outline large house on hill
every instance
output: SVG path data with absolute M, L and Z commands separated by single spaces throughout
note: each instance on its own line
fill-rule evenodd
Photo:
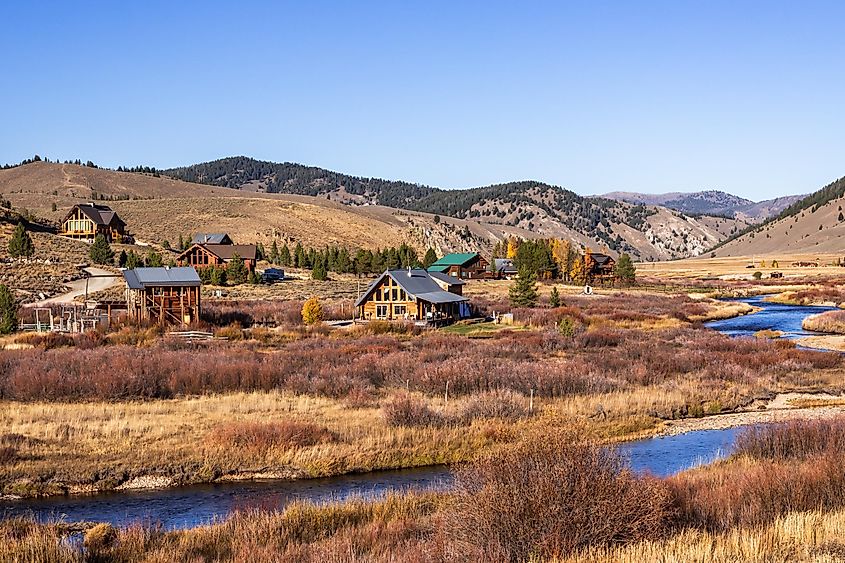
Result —
M 123 274 L 126 284 L 126 295 L 127 311 L 129 318 L 137 322 L 150 322 L 162 324 L 175 324 L 186 325 L 199 318 L 201 311 L 201 281 L 195 269 L 191 267 L 152 267 L 124 270 Z
M 231 238 L 225 233 L 205 234 L 194 235 L 191 246 L 177 257 L 177 263 L 181 266 L 190 266 L 199 269 L 215 266 L 225 268 L 237 254 L 243 261 L 245 266 L 250 272 L 254 272 L 257 259 L 257 245 L 239 245 L 233 244 Z
M 463 279 L 480 278 L 488 277 L 489 262 L 479 254 L 474 253 L 452 253 L 444 256 L 432 264 L 428 269 L 429 272 L 438 272 Z
M 126 235 L 126 225 L 116 212 L 107 206 L 93 203 L 82 203 L 74 206 L 62 221 L 59 235 L 75 239 L 92 240 L 101 233 L 109 242 L 119 241 Z
M 410 268 L 406 270 L 388 270 L 373 282 L 356 302 L 357 316 L 365 320 L 405 320 L 426 321 L 434 323 L 448 322 L 471 316 L 467 297 L 461 296 L 461 287 L 464 282 L 451 276 L 435 272 Z

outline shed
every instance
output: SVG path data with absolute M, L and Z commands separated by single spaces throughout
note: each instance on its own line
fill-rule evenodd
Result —
M 126 295 L 128 317 L 137 322 L 151 322 L 163 324 L 188 324 L 199 318 L 201 311 L 201 281 L 194 267 L 153 267 L 149 268 L 138 268 L 122 271 L 126 284 Z

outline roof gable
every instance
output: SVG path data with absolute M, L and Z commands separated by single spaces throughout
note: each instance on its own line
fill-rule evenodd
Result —
M 377 287 L 388 277 L 392 279 L 412 297 L 433 303 L 461 302 L 469 300 L 465 297 L 451 293 L 442 289 L 440 285 L 433 279 L 429 272 L 423 269 L 408 269 L 406 270 L 387 270 L 373 282 L 356 302 L 355 307 L 359 306 L 366 301 Z
M 472 252 L 474 253 L 451 253 L 444 256 L 433 263 L 431 267 L 437 267 L 439 272 L 441 266 L 449 267 L 450 266 L 462 266 L 481 257 L 478 253 Z

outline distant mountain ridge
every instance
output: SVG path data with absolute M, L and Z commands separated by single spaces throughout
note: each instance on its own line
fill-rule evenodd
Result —
M 805 197 L 804 195 L 787 196 L 756 202 L 719 190 L 705 190 L 696 192 L 672 192 L 660 194 L 649 194 L 618 191 L 605 194 L 601 197 L 638 204 L 662 206 L 689 214 L 723 216 L 742 219 L 752 223 L 758 223 L 777 215 L 786 208 Z
M 353 176 L 316 167 L 292 163 L 275 163 L 239 156 L 160 171 L 164 175 L 181 180 L 248 191 L 259 191 L 320 197 L 354 206 L 377 205 L 523 229 L 539 236 L 563 236 L 597 248 L 605 248 L 613 252 L 627 252 L 640 259 L 676 258 L 697 254 L 747 226 L 747 221 L 734 219 L 694 218 L 660 207 L 636 204 L 600 197 L 584 197 L 564 188 L 532 180 L 519 181 L 474 188 L 446 190 L 409 182 Z

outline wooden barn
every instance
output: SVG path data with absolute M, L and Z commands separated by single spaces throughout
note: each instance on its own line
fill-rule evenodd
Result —
M 82 203 L 74 206 L 66 216 L 62 222 L 59 235 L 75 239 L 92 240 L 101 233 L 109 242 L 120 241 L 126 234 L 124 221 L 112 210 L 108 206 L 91 203 Z
M 404 320 L 423 321 L 431 323 L 447 323 L 470 315 L 468 299 L 460 294 L 463 282 L 445 274 L 427 272 L 425 269 L 410 269 L 404 270 L 387 270 L 368 287 L 364 294 L 355 302 L 359 319 L 368 320 Z
M 176 257 L 179 266 L 189 266 L 200 269 L 213 266 L 226 268 L 236 254 L 240 257 L 249 271 L 254 273 L 257 256 L 257 245 L 214 244 L 196 243 Z
M 123 271 L 126 287 L 127 316 L 135 322 L 150 322 L 162 324 L 173 324 L 186 325 L 199 318 L 201 311 L 201 281 L 195 269 L 191 267 L 154 267 L 150 268 L 137 268 Z
M 452 253 L 446 255 L 435 262 L 428 268 L 428 271 L 442 273 L 463 279 L 482 278 L 489 277 L 489 262 L 477 253 Z
M 616 261 L 609 255 L 598 253 L 593 253 L 587 250 L 584 257 L 584 265 L 588 281 L 605 281 L 612 280 L 615 274 L 615 269 Z

